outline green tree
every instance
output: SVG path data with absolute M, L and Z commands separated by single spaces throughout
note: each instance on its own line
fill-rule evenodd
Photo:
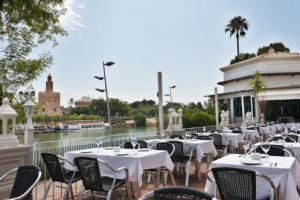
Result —
M 290 49 L 283 44 L 284 43 L 278 42 L 277 43 L 273 43 L 268 46 L 264 46 L 258 49 L 257 54 L 257 55 L 261 55 L 267 53 L 268 53 L 268 52 L 270 48 L 271 45 L 272 47 L 274 50 L 274 51 L 279 52 L 290 52 Z
M 255 57 L 256 55 L 253 53 L 249 54 L 251 53 L 240 53 L 239 55 L 235 56 L 235 58 L 230 61 L 230 64 L 233 64 L 247 59 Z
M 230 34 L 230 38 L 233 35 L 235 35 L 237 40 L 237 55 L 239 55 L 239 39 L 240 37 L 244 37 L 246 34 L 245 30 L 246 31 L 247 31 L 249 26 L 248 21 L 244 18 L 240 17 L 242 16 L 237 16 L 230 20 L 228 24 L 227 24 L 225 29 L 225 33 L 229 32 Z
M 253 94 L 255 97 L 257 103 L 258 115 L 258 122 L 260 122 L 261 112 L 261 110 L 259 102 L 259 93 L 264 92 L 267 87 L 266 85 L 266 81 L 261 78 L 261 73 L 260 75 L 259 71 L 255 71 L 253 75 L 252 76 L 253 79 L 249 82 L 248 86 L 252 88 L 253 90 Z
M 135 122 L 137 127 L 146 127 L 147 125 L 146 120 L 146 116 L 144 114 L 140 113 L 138 113 L 135 117 L 134 115 L 134 120 Z
M 35 58 L 30 54 L 34 48 L 47 41 L 51 41 L 55 47 L 58 44 L 54 36 L 60 35 L 62 36 L 67 35 L 67 32 L 58 25 L 60 16 L 64 15 L 66 11 L 63 0 L 25 0 L 0 0 L 0 10 L 1 14 L 0 21 L 0 39 L 2 42 L 2 54 L 0 60 L 0 106 L 4 96 L 13 98 L 19 88 L 29 84 L 34 80 L 48 67 L 53 63 L 53 58 L 49 52 L 45 52 Z

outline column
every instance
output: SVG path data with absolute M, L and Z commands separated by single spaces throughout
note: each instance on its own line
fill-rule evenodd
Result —
M 217 87 L 215 87 L 215 110 L 216 124 L 216 129 L 220 128 L 219 127 L 219 123 L 218 108 L 218 96 Z
M 245 116 L 244 103 L 244 97 L 245 96 L 241 95 L 241 99 L 242 109 L 242 113 L 243 123 L 245 120 Z
M 253 96 L 251 94 L 250 96 L 251 110 L 251 124 L 253 124 L 253 99 L 252 101 Z
M 162 73 L 160 72 L 158 72 L 158 90 L 159 106 L 159 128 L 161 136 L 164 131 L 163 114 L 163 98 L 162 81 Z
M 233 124 L 234 122 L 234 99 L 232 96 L 230 99 L 230 114 L 231 122 L 229 123 Z

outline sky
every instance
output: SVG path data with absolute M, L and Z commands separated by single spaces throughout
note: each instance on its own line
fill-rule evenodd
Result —
M 228 65 L 231 59 L 236 56 L 236 41 L 235 37 L 230 38 L 228 33 L 225 34 L 224 29 L 229 20 L 236 16 L 241 16 L 249 21 L 249 28 L 246 37 L 240 39 L 240 52 L 256 53 L 259 47 L 266 46 L 273 42 L 282 42 L 293 52 L 300 52 L 300 1 L 296 0 L 283 1 L 279 0 L 187 0 L 166 0 L 162 1 L 146 0 L 66 0 L 65 5 L 69 13 L 60 19 L 61 26 L 68 31 L 69 36 L 57 38 L 60 45 L 53 49 L 50 43 L 39 47 L 33 52 L 33 56 L 48 50 L 55 58 L 54 64 L 32 84 L 36 91 L 44 91 L 48 73 L 52 74 L 54 85 L 54 90 L 61 93 L 61 105 L 68 106 L 69 99 L 79 100 L 83 95 L 95 98 L 101 97 L 105 99 L 105 93 L 96 92 L 95 88 L 105 89 L 104 82 L 93 78 L 95 76 L 103 76 L 102 62 L 114 61 L 115 65 L 106 68 L 106 72 L 109 97 L 129 102 L 151 99 L 157 101 L 157 95 L 158 88 L 157 73 L 162 71 L 163 83 L 163 93 L 167 95 L 170 84 L 178 86 L 172 90 L 173 101 L 185 103 L 203 101 L 207 100 L 204 96 L 214 93 L 214 87 L 218 87 L 219 93 L 224 90 L 216 83 L 223 80 L 223 75 L 219 68 Z M 164 97 L 164 101 L 170 101 L 169 97 Z

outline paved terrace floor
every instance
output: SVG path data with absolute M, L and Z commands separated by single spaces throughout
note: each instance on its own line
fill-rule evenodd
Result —
M 200 167 L 201 173 L 201 181 L 198 181 L 197 176 L 195 172 L 195 165 L 192 161 L 190 171 L 189 187 L 204 191 L 205 184 L 206 180 L 205 174 L 206 170 L 206 161 L 204 158 L 203 160 Z M 150 183 L 147 182 L 147 177 L 143 175 L 143 184 L 142 189 L 141 191 L 142 195 L 154 190 L 155 189 L 155 185 L 152 179 Z M 126 196 L 126 191 L 125 187 L 122 188 L 122 192 L 120 195 L 118 190 L 115 190 L 111 199 L 114 200 L 123 200 L 128 199 Z M 184 186 L 185 182 L 185 174 L 178 174 L 174 171 L 173 173 L 177 186 Z M 42 181 L 38 184 L 37 189 L 37 198 L 38 200 L 42 199 L 43 193 L 44 195 L 44 182 Z M 52 199 L 53 195 L 53 191 L 51 187 L 48 194 L 47 199 L 48 200 Z M 59 188 L 55 188 L 54 195 L 56 196 L 60 196 L 61 191 Z M 166 187 L 171 186 L 172 186 L 170 178 L 168 176 L 168 181 Z M 77 190 L 79 190 L 81 186 L 81 181 L 79 181 L 77 185 Z M 79 199 L 78 198 L 78 193 L 74 192 L 75 198 L 75 200 Z M 88 199 L 94 199 L 91 197 L 85 196 L 83 199 L 87 200 Z M 163 187 L 162 183 L 161 179 L 159 187 L 161 188 Z M 75 191 L 75 184 L 73 184 L 73 191 Z M 94 198 L 95 200 L 98 199 L 104 199 L 102 198 Z M 34 190 L 34 194 L 35 196 L 35 192 Z

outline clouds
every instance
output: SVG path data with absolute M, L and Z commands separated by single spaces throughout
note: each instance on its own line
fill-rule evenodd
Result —
M 82 21 L 84 21 L 82 17 L 79 13 L 74 10 L 76 0 L 66 0 L 65 3 L 65 7 L 68 9 L 67 14 L 61 17 L 60 20 L 61 25 L 73 31 L 80 31 L 81 28 L 84 28 L 88 26 Z M 85 3 L 84 3 L 77 5 L 77 8 L 84 9 L 85 7 Z

